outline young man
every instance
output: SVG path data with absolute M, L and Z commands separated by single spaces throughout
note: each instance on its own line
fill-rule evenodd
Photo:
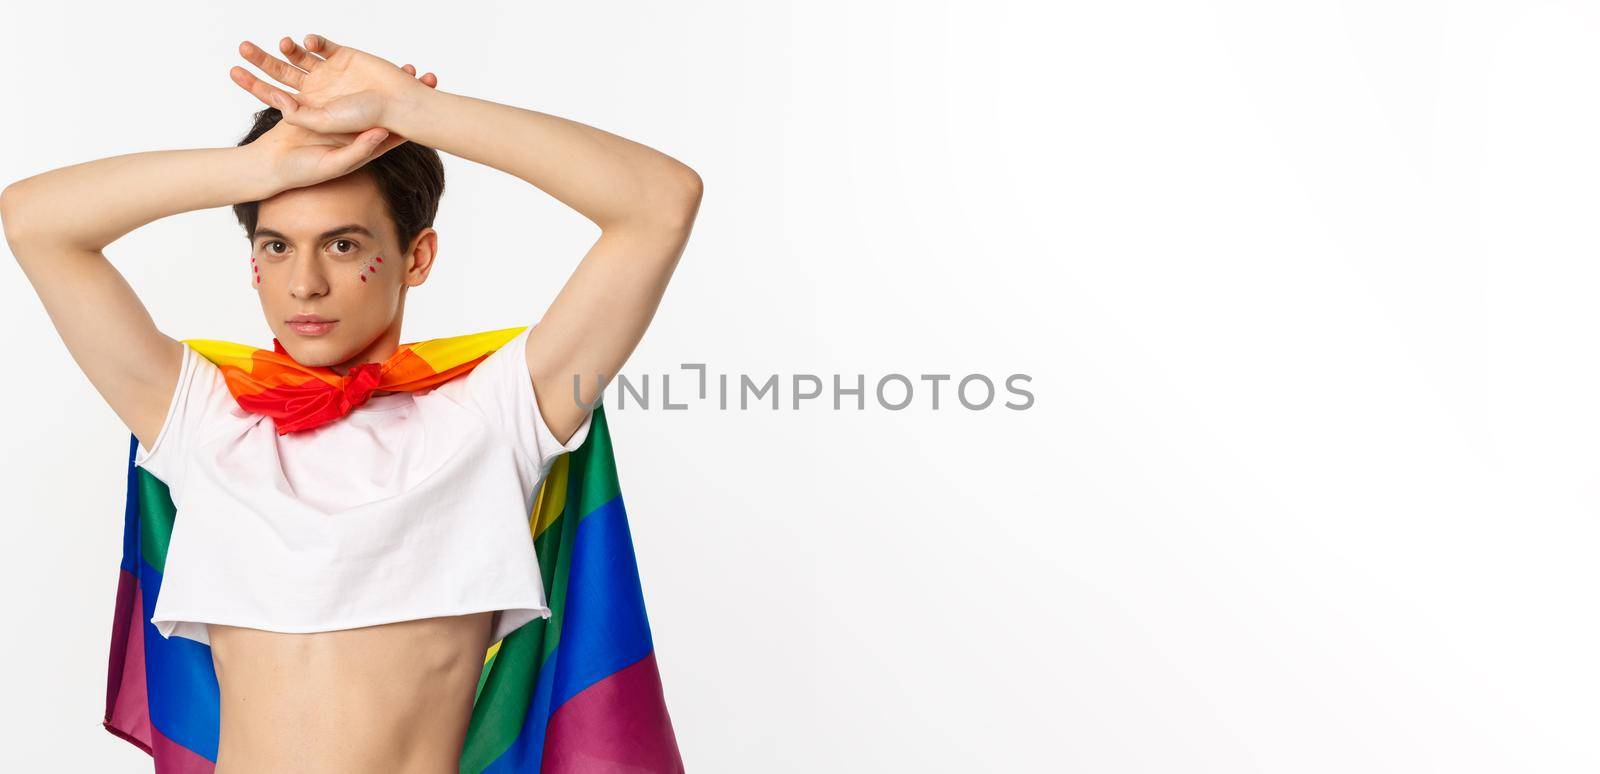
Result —
M 493 565 L 531 554 L 513 538 L 505 549 L 461 538 L 473 518 L 501 518 L 519 508 L 524 541 L 529 497 L 555 457 L 582 444 L 598 396 L 641 340 L 686 243 L 701 197 L 701 182 L 691 169 L 662 153 L 603 131 L 545 114 L 439 91 L 436 78 L 311 34 L 302 48 L 287 37 L 279 43 L 286 62 L 244 42 L 240 53 L 293 94 L 234 67 L 233 80 L 269 106 L 240 146 L 128 154 L 62 168 L 13 183 L 0 196 L 6 238 L 75 361 L 139 441 L 138 463 L 169 485 L 180 510 L 155 623 L 164 633 L 210 644 L 224 708 L 216 771 L 456 772 L 486 648 L 509 628 L 546 614 L 537 575 Z M 250 263 L 239 263 L 283 352 L 305 366 L 326 366 L 354 381 L 362 364 L 383 363 L 399 349 L 407 290 L 426 281 L 439 251 L 431 220 L 444 184 L 435 148 L 514 174 L 590 218 L 602 233 L 542 317 L 463 376 L 426 391 L 355 390 L 337 420 L 304 432 L 284 432 L 237 406 L 216 366 L 161 331 L 101 249 L 134 228 L 174 213 L 233 204 L 251 239 Z M 430 544 L 429 562 L 395 565 L 421 542 Z

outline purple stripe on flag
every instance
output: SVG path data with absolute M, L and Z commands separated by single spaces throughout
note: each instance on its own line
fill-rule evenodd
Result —
M 654 651 L 640 660 L 589 686 L 562 704 L 551 717 L 547 730 L 541 774 L 575 774 L 589 772 L 609 772 L 619 774 L 680 774 L 684 770 L 665 703 Z

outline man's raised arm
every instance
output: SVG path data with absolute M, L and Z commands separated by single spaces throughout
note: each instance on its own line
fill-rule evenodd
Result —
M 592 405 L 605 387 L 600 378 L 613 379 L 642 338 L 655 313 L 689 236 L 702 197 L 702 181 L 691 168 L 649 147 L 587 125 L 543 113 L 431 89 L 417 88 L 402 103 L 391 129 L 420 143 L 506 171 L 536 186 L 594 222 L 602 231 L 527 338 L 527 361 L 543 417 L 556 438 L 565 442 L 578 428 L 587 412 L 577 401 Z M 573 376 L 581 377 L 582 392 L 574 399 Z
M 335 142 L 286 126 L 283 131 L 240 147 L 149 151 L 116 156 L 55 169 L 10 184 L 0 195 L 0 214 L 7 242 L 76 363 L 114 411 L 147 449 L 154 444 L 180 374 L 182 345 L 161 332 L 134 291 L 101 250 L 135 228 L 171 214 L 264 199 L 290 187 L 309 185 L 348 172 L 403 140 L 388 140 L 382 129 Z

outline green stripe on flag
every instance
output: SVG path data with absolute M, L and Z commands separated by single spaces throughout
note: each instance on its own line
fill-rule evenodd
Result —
M 146 470 L 138 468 L 141 510 L 139 521 L 141 540 L 140 552 L 142 560 L 159 572 L 163 572 L 176 512 L 176 508 L 171 499 L 168 486 Z

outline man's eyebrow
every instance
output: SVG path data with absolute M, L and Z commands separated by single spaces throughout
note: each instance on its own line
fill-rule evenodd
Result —
M 320 242 L 340 235 L 352 233 L 361 234 L 371 238 L 376 238 L 374 234 L 364 227 L 358 224 L 348 224 L 327 231 L 318 236 L 316 241 Z M 293 241 L 286 235 L 273 229 L 261 228 L 256 230 L 253 241 L 258 241 L 265 236 L 289 242 Z

